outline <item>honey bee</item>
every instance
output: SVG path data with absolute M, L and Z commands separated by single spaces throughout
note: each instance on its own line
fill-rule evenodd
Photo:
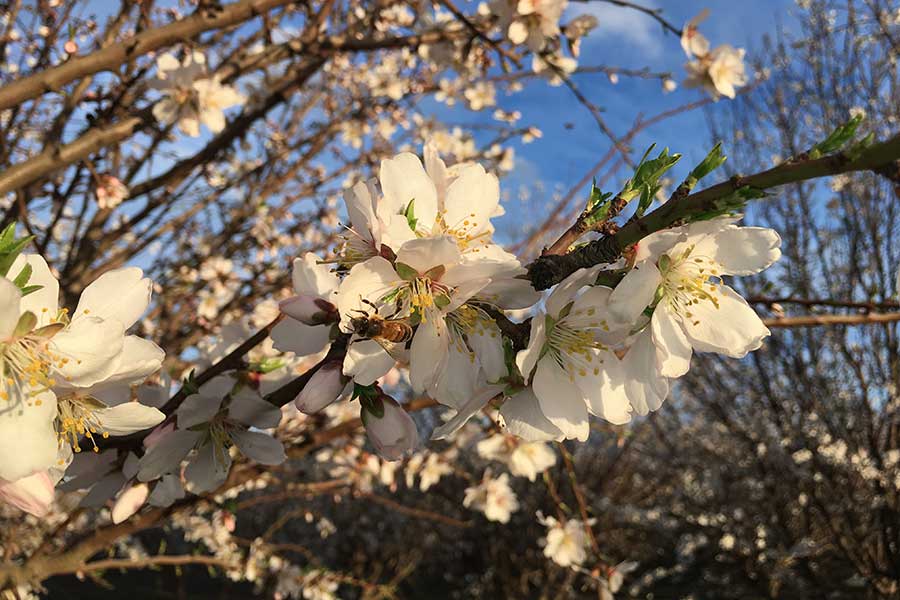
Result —
M 376 314 L 370 314 L 364 311 L 357 311 L 363 316 L 350 318 L 350 325 L 354 333 L 364 338 L 395 343 L 405 343 L 413 337 L 413 329 L 404 319 L 386 318 Z
M 382 317 L 376 313 L 371 313 L 361 310 L 356 310 L 361 316 L 350 318 L 350 326 L 353 332 L 362 338 L 373 340 L 383 347 L 392 357 L 401 362 L 405 363 L 408 359 L 405 352 L 407 343 L 413 338 L 413 327 L 404 319 L 389 317 Z M 372 303 L 363 299 L 362 302 L 376 308 Z

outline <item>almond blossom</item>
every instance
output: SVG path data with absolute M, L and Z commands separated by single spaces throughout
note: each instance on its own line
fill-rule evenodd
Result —
M 713 352 L 740 359 L 751 351 L 758 349 L 769 332 L 757 314 L 735 290 L 722 282 L 722 276 L 755 274 L 767 268 L 780 257 L 780 236 L 769 228 L 735 226 L 736 218 L 723 217 L 649 235 L 641 242 L 636 252 L 634 266 L 609 296 L 609 309 L 618 319 L 636 324 L 647 309 L 652 309 L 652 316 L 641 338 L 628 353 L 636 352 L 646 358 L 652 352 L 660 375 L 671 378 L 683 376 L 688 370 L 692 351 Z M 648 407 L 634 407 L 642 414 Z
M 589 544 L 589 538 L 586 531 L 584 522 L 578 519 L 568 519 L 564 521 L 559 521 L 551 516 L 544 516 L 538 513 L 538 521 L 547 528 L 547 535 L 539 541 L 544 548 L 544 555 L 563 567 L 580 566 L 586 561 Z M 592 527 L 595 519 L 590 519 L 587 525 Z
M 504 523 L 508 523 L 512 513 L 516 512 L 519 507 L 518 499 L 508 482 L 509 476 L 505 473 L 495 478 L 491 476 L 490 471 L 486 471 L 481 482 L 477 485 L 466 489 L 463 503 L 465 507 L 481 511 L 488 520 Z
M 217 77 L 206 77 L 206 60 L 203 54 L 195 51 L 187 54 L 181 62 L 173 54 L 164 54 L 157 59 L 157 79 L 150 84 L 165 96 L 153 106 L 153 116 L 163 124 L 176 124 L 183 133 L 192 137 L 199 136 L 201 123 L 207 126 L 212 133 L 219 133 L 225 128 L 224 110 L 230 107 L 243 104 L 246 99 L 233 88 L 222 84 Z

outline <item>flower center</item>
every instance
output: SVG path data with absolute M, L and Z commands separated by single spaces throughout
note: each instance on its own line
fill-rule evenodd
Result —
M 63 368 L 70 359 L 57 354 L 50 348 L 50 338 L 62 328 L 64 323 L 56 323 L 37 329 L 33 329 L 34 316 L 30 313 L 24 313 L 12 338 L 0 344 L 0 396 L 2 400 L 26 401 L 50 389 L 57 384 L 52 376 L 53 370 Z M 19 327 L 27 329 L 27 333 L 18 334 Z M 29 319 L 33 327 L 28 327 Z
M 692 254 L 693 246 L 690 246 L 681 255 L 674 258 L 663 255 L 658 263 L 663 275 L 662 296 L 676 313 L 692 321 L 695 325 L 699 324 L 690 308 L 704 301 L 711 302 L 718 310 L 721 293 L 719 290 L 721 273 L 720 265 L 713 259 L 705 256 Z
M 595 376 L 600 374 L 600 366 L 603 361 L 596 351 L 609 350 L 606 346 L 596 340 L 593 331 L 587 328 L 575 328 L 566 323 L 564 319 L 553 323 L 549 323 L 546 346 L 546 350 L 569 375 L 570 379 L 574 380 L 575 376 L 586 377 L 590 372 Z
M 107 407 L 90 396 L 71 395 L 58 400 L 57 434 L 60 444 L 70 444 L 74 452 L 80 452 L 80 437 L 84 436 L 92 443 L 94 452 L 100 452 L 96 441 L 97 434 L 103 439 L 109 438 L 109 433 L 103 429 L 97 413 Z
M 481 247 L 486 246 L 490 243 L 491 233 L 489 228 L 482 228 L 482 224 L 475 220 L 477 214 L 471 213 L 457 222 L 452 224 L 448 224 L 445 219 L 446 213 L 446 209 L 436 218 L 436 227 L 440 232 L 454 237 L 461 252 L 480 252 Z

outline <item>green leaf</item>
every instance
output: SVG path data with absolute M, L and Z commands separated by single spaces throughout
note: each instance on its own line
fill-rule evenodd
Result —
M 415 217 L 414 208 L 415 199 L 413 197 L 410 201 L 403 213 L 411 230 L 414 232 L 416 231 L 417 222 L 417 218 Z
M 378 397 L 379 393 L 376 384 L 366 385 L 362 385 L 355 383 L 352 393 L 351 400 L 359 398 L 362 399 Z
M 727 156 L 722 154 L 722 145 L 719 141 L 707 155 L 691 172 L 688 179 L 693 181 L 691 188 L 701 179 L 705 177 L 718 168 L 727 160 Z
M 199 393 L 199 386 L 196 382 L 195 375 L 196 377 L 196 369 L 192 369 L 182 383 L 182 387 L 184 391 L 186 396 L 193 395 Z
M 854 138 L 858 129 L 864 118 L 863 115 L 856 115 L 845 123 L 839 126 L 824 140 L 813 146 L 809 153 L 809 157 L 813 159 L 839 151 L 842 147 Z
M 627 182 L 618 196 L 628 201 L 640 196 L 639 204 L 635 214 L 636 218 L 642 216 L 651 203 L 662 186 L 659 182 L 660 178 L 680 160 L 681 154 L 670 154 L 668 148 L 663 149 L 656 158 L 647 160 L 651 152 L 655 147 L 654 143 L 645 153 L 635 170 L 633 177 Z
M 0 252 L 4 251 L 4 250 L 14 242 L 15 237 L 15 223 L 12 223 L 6 227 L 0 235 Z
M 11 242 L 4 250 L 0 251 L 0 276 L 6 277 L 12 265 L 21 252 L 34 238 L 34 236 L 28 236 Z
M 37 323 L 37 317 L 31 311 L 27 311 L 22 313 L 13 332 L 13 337 L 18 338 L 24 336 L 33 330 Z
M 399 262 L 395 262 L 395 269 L 401 278 L 406 281 L 411 281 L 417 278 L 419 274 L 415 269 L 406 264 Z
M 17 287 L 21 289 L 25 287 L 29 280 L 32 273 L 32 266 L 27 262 L 20 272 L 15 278 L 13 282 Z
M 266 358 L 252 365 L 251 369 L 257 373 L 266 374 L 277 370 L 281 368 L 286 364 L 283 358 L 271 357 L 270 358 Z
M 29 286 L 26 286 L 21 289 L 23 298 L 24 297 L 43 288 L 43 286 L 37 285 L 33 285 Z
M 586 215 L 584 219 L 585 223 L 589 226 L 603 221 L 607 219 L 611 205 L 612 193 L 605 193 L 597 187 L 593 181 L 590 196 L 585 211 Z

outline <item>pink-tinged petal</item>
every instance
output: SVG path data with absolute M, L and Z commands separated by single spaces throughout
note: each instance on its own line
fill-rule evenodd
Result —
M 46 471 L 40 471 L 12 482 L 0 480 L 0 500 L 34 516 L 42 517 L 47 514 L 55 496 L 53 483 Z
M 498 385 L 488 385 L 474 392 L 471 396 L 468 401 L 464 403 L 450 419 L 433 431 L 431 439 L 436 440 L 445 439 L 459 430 L 474 416 L 487 405 L 488 402 L 503 391 L 503 387 Z
M 293 319 L 282 319 L 272 330 L 270 335 L 274 348 L 282 352 L 292 352 L 298 357 L 311 356 L 319 353 L 326 349 L 330 342 L 330 325 L 307 325 Z
M 154 427 L 165 419 L 165 415 L 156 408 L 145 406 L 137 402 L 128 402 L 100 411 L 96 413 L 99 423 L 103 430 L 113 436 L 127 435 Z

